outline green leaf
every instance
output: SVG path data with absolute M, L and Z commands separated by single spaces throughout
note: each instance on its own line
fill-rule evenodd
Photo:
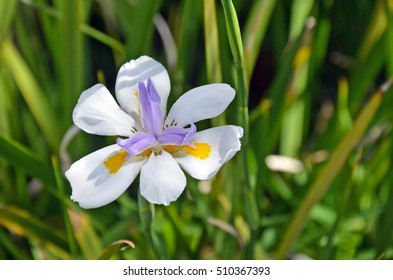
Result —
M 244 45 L 245 59 L 247 74 L 247 80 L 250 81 L 255 64 L 257 60 L 266 31 L 274 8 L 277 1 L 275 0 L 259 0 L 254 2 L 253 6 L 252 6 L 250 15 L 248 16 L 244 33 Z
M 5 41 L 2 47 L 2 58 L 9 69 L 19 89 L 31 112 L 42 131 L 46 140 L 54 152 L 58 149 L 61 137 L 59 130 L 59 122 L 47 98 L 35 78 L 33 74 L 11 41 Z
M 11 0 L 7 1 L 0 1 L 0 14 L 2 15 L 0 18 L 0 45 L 2 41 L 6 36 L 8 32 L 8 29 L 13 18 L 16 8 L 16 6 L 18 2 L 17 0 Z
M 108 260 L 115 254 L 120 251 L 123 251 L 129 248 L 130 248 L 134 249 L 135 247 L 134 243 L 132 241 L 126 240 L 119 240 L 117 241 L 112 243 L 107 247 L 104 250 L 98 258 L 100 260 Z
M 216 7 L 214 0 L 203 0 L 204 6 L 204 22 L 205 44 L 206 61 L 207 69 L 207 81 L 210 83 L 218 82 L 222 82 L 222 76 L 219 50 L 220 50 L 217 26 Z
M 70 218 L 70 221 L 74 231 L 74 235 L 81 250 L 84 257 L 90 260 L 96 259 L 100 255 L 103 250 L 103 246 L 101 240 L 98 235 L 91 222 L 89 216 L 84 213 L 72 209 L 68 209 L 68 214 Z
M 285 258 L 291 249 L 293 244 L 303 229 L 309 217 L 310 212 L 313 208 L 323 197 L 344 166 L 351 151 L 363 136 L 379 107 L 383 98 L 383 94 L 390 86 L 393 81 L 389 81 L 380 88 L 371 98 L 360 113 L 355 123 L 332 153 L 327 163 L 322 171 L 311 186 L 290 223 L 281 242 L 276 254 L 276 258 L 279 259 Z
M 54 175 L 49 166 L 48 166 L 42 161 L 31 151 L 17 142 L 10 139 L 7 139 L 0 135 L 0 157 L 5 159 L 7 162 L 9 164 L 16 167 L 21 168 L 28 174 L 50 185 L 55 185 L 55 179 Z
M 10 205 L 0 205 L 0 225 L 22 236 L 37 242 L 45 247 L 43 248 L 55 256 L 61 259 L 69 259 L 70 257 L 67 252 L 68 246 L 64 236 L 56 232 L 53 228 L 41 221 L 36 217 L 24 210 Z

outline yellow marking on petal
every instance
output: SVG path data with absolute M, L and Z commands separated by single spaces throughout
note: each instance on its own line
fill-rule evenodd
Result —
M 134 94 L 138 99 L 139 94 L 137 90 Z
M 153 149 L 149 148 L 145 150 L 138 155 L 141 156 L 150 156 L 151 152 L 152 154 L 152 150 Z
M 203 160 L 207 159 L 210 155 L 211 151 L 211 146 L 207 143 L 194 143 L 192 144 L 196 147 L 195 148 L 187 145 L 182 146 L 172 145 L 165 145 L 163 146 L 164 150 L 165 150 L 170 153 L 173 154 L 180 152 L 186 153 L 202 160 Z
M 121 167 L 126 161 L 126 158 L 128 154 L 127 151 L 121 151 L 109 157 L 104 163 L 105 167 L 108 169 L 111 174 L 117 173 L 118 171 Z

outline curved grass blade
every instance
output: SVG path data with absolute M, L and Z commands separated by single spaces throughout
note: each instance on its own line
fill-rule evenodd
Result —
M 7 163 L 16 167 L 21 168 L 28 174 L 50 185 L 55 185 L 55 178 L 53 173 L 50 168 L 28 149 L 17 142 L 9 139 L 7 139 L 0 135 L 0 157 L 5 159 Z
M 40 87 L 33 74 L 11 41 L 5 41 L 2 47 L 2 58 L 9 69 L 19 89 L 31 112 L 41 129 L 48 143 L 53 151 L 57 151 L 60 141 L 59 122 L 48 100 Z
M 123 57 L 125 53 L 125 46 L 120 42 L 97 29 L 92 27 L 91 26 L 86 24 L 82 24 L 80 27 L 80 31 L 94 39 L 102 43 L 107 46 L 116 51 Z
M 299 208 L 290 223 L 278 248 L 275 257 L 278 259 L 286 258 L 294 243 L 302 231 L 309 217 L 311 209 L 320 201 L 327 191 L 334 180 L 337 176 L 344 165 L 350 153 L 363 136 L 378 109 L 384 94 L 393 82 L 393 78 L 383 85 L 374 94 L 362 110 L 353 126 L 348 132 L 333 152 L 327 164 L 311 186 Z
M 65 237 L 59 234 L 46 224 L 26 211 L 11 205 L 0 205 L 0 225 L 8 229 L 9 230 L 43 245 L 43 248 L 49 253 L 61 259 L 71 259 L 67 251 L 68 247 Z
M 119 240 L 112 243 L 107 247 L 104 250 L 100 255 L 98 258 L 98 260 L 108 260 L 115 254 L 120 251 L 123 251 L 129 248 L 135 249 L 135 245 L 132 241 L 126 240 Z

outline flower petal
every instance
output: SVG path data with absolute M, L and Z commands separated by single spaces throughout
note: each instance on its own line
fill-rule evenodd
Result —
M 183 191 L 186 185 L 186 178 L 179 166 L 170 154 L 164 151 L 159 155 L 151 154 L 148 160 L 141 170 L 140 179 L 140 187 L 141 195 L 151 203 L 168 205 L 177 199 Z
M 102 84 L 97 84 L 82 93 L 73 112 L 73 121 L 77 126 L 86 132 L 99 135 L 115 135 L 128 136 L 132 135 L 131 128 L 136 125 L 134 119 L 126 113 L 119 107 L 110 93 Z
M 131 137 L 127 139 L 123 139 L 119 138 L 117 140 L 117 145 L 123 148 L 131 155 L 137 155 L 144 151 L 145 150 L 154 146 L 158 144 L 158 143 L 155 137 L 149 134 L 147 134 L 143 132 L 137 132 Z
M 137 59 L 126 63 L 121 67 L 118 73 L 116 83 L 116 97 L 121 107 L 128 113 L 135 118 L 139 116 L 138 87 L 138 82 L 146 82 L 150 77 L 154 82 L 158 93 L 161 99 L 161 107 L 165 113 L 167 100 L 170 90 L 170 82 L 168 74 L 164 66 L 155 60 L 147 56 L 142 56 Z
M 181 96 L 173 105 L 166 119 L 165 124 L 168 125 L 175 125 L 183 127 L 189 124 L 205 119 L 209 119 L 217 116 L 223 112 L 234 98 L 235 94 L 235 90 L 226 84 L 209 84 L 192 89 Z
M 186 145 L 190 145 L 193 136 L 196 132 L 196 126 L 192 123 L 190 128 L 184 128 L 177 126 L 171 126 L 165 129 L 162 133 L 158 135 L 157 140 L 160 144 L 167 145 L 180 145 L 178 146 Z
M 158 94 L 153 81 L 149 78 L 147 82 L 147 88 L 143 82 L 138 83 L 139 96 L 140 106 L 140 116 L 141 122 L 145 131 L 152 135 L 156 136 L 162 132 L 164 123 L 164 112 L 160 105 L 160 97 Z
M 75 162 L 65 174 L 71 185 L 72 189 L 71 199 L 79 203 L 82 208 L 96 208 L 108 204 L 116 199 L 128 188 L 135 178 L 146 160 L 141 160 L 137 161 L 132 158 L 122 163 L 127 153 L 117 145 L 111 145 L 94 152 Z M 122 153 L 125 153 L 123 157 Z
M 193 177 L 200 180 L 204 180 L 209 179 L 216 174 L 223 164 L 233 157 L 236 153 L 236 152 L 240 150 L 241 144 L 239 140 L 243 135 L 243 128 L 236 126 L 229 125 L 227 126 L 220 126 L 201 131 L 196 133 L 192 141 L 196 146 L 196 148 L 200 147 L 205 148 L 205 147 L 197 143 L 205 143 L 210 146 L 210 150 L 208 150 L 208 154 L 206 157 L 206 149 L 203 150 L 203 156 L 198 155 L 198 151 L 187 152 L 185 156 L 175 157 L 175 159 L 183 169 L 189 173 Z

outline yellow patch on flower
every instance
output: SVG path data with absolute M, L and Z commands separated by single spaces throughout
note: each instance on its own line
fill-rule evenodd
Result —
M 149 148 L 143 151 L 143 152 L 138 155 L 141 156 L 147 156 L 145 157 L 150 156 L 151 152 L 152 154 L 152 150 L 153 149 Z
M 180 153 L 182 152 L 203 160 L 207 159 L 210 155 L 211 150 L 211 146 L 209 144 L 205 143 L 194 143 L 192 144 L 196 147 L 194 148 L 192 147 L 187 145 L 183 146 L 171 145 L 164 145 L 163 148 L 168 152 L 172 154 Z
M 127 151 L 125 151 L 123 150 L 109 157 L 104 163 L 105 167 L 108 169 L 111 174 L 117 173 L 118 171 L 121 167 L 126 161 L 126 158 L 128 154 Z
M 134 94 L 138 99 L 139 94 L 137 90 Z

